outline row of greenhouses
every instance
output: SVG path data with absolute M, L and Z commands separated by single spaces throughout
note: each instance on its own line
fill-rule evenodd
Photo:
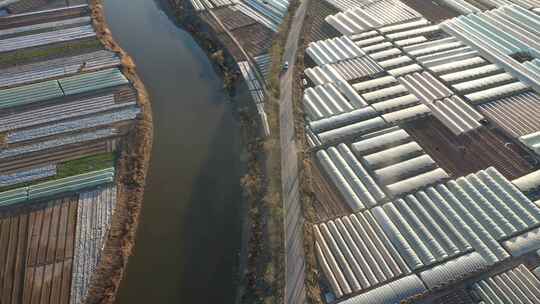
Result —
M 41 33 L 10 38 L 2 39 L 2 43 L 0 45 L 0 53 L 15 51 L 35 47 L 53 44 L 62 42 L 78 40 L 89 38 L 96 37 L 96 33 L 91 25 L 85 25 L 72 28 L 62 29 L 50 32 Z
M 4 174 L 0 175 L 0 187 L 5 187 L 31 181 L 38 180 L 50 177 L 56 175 L 57 171 L 56 166 L 51 164 L 22 171 L 11 173 Z
M 410 275 L 420 282 L 421 292 L 447 285 L 456 279 L 509 258 L 511 254 L 501 245 L 507 238 L 519 235 L 540 224 L 540 209 L 493 167 L 479 172 L 422 190 L 381 206 L 376 206 L 369 210 L 325 222 L 315 226 L 317 254 L 334 293 L 338 296 L 345 294 L 357 294 L 374 286 L 391 282 L 405 275 Z M 342 302 L 358 303 L 372 296 L 369 291 Z M 374 303 L 383 303 L 374 298 Z M 375 288 L 382 292 L 383 287 Z M 406 298 L 397 299 L 396 303 Z
M 540 154 L 540 98 L 536 97 L 535 77 L 540 77 L 540 63 L 537 48 L 540 17 L 533 12 L 534 1 L 505 0 L 437 1 L 426 5 L 440 5 L 440 10 L 451 9 L 465 15 L 435 25 L 400 1 L 382 11 L 376 10 L 392 1 L 364 0 L 327 0 L 341 11 L 326 17 L 325 21 L 344 36 L 333 40 L 349 39 L 363 54 L 357 58 L 368 56 L 380 66 L 382 72 L 357 78 L 335 66 L 352 59 L 342 50 L 326 49 L 323 54 L 321 42 L 312 42 L 307 53 L 318 66 L 305 69 L 305 76 L 311 81 L 305 90 L 306 134 L 317 169 L 316 183 L 320 173 L 325 182 L 313 187 L 318 199 L 325 204 L 313 225 L 318 266 L 324 276 L 319 282 L 328 302 L 352 304 L 396 304 L 412 297 L 430 295 L 429 303 L 459 303 L 441 300 L 454 283 L 488 271 L 506 271 L 515 257 L 530 256 L 540 247 L 540 207 L 532 201 L 539 198 L 540 180 L 538 171 L 530 173 L 538 160 L 527 148 Z M 326 100 L 313 92 L 336 85 L 336 102 L 325 115 L 312 110 L 313 100 Z M 513 176 L 497 158 L 518 152 L 530 168 Z M 473 154 L 494 149 L 493 163 L 488 162 L 473 169 L 460 162 L 472 164 Z M 349 101 L 337 84 L 347 83 L 363 101 L 349 108 L 342 101 Z M 511 301 L 499 295 L 494 302 L 473 296 L 474 303 L 535 303 L 540 297 Z M 351 214 L 347 215 L 328 193 L 327 187 Z M 459 287 L 467 296 L 472 287 L 471 280 Z M 408 2 L 419 10 L 424 3 Z M 488 6 L 496 9 L 482 12 Z M 507 135 L 521 140 L 512 141 Z
M 0 78 L 0 87 L 6 87 L 17 86 L 28 83 L 46 80 L 52 78 L 69 76 L 84 71 L 91 71 L 106 68 L 111 68 L 120 65 L 120 60 L 117 54 L 110 51 L 102 50 L 65 58 L 53 59 L 36 63 L 16 66 L 11 68 L 3 69 Z
M 519 189 L 523 192 L 529 192 L 534 191 L 540 188 L 540 170 L 536 170 L 538 171 L 533 171 L 533 172 L 526 175 L 520 177 L 512 181 L 513 184 Z
M 410 74 L 404 77 L 400 77 L 399 80 L 408 90 L 418 97 L 421 102 L 429 107 L 433 115 L 455 134 L 458 135 L 477 129 L 481 126 L 480 121 L 484 119 L 482 115 L 458 96 L 453 93 L 450 89 L 428 72 Z
M 404 194 L 441 181 L 449 177 L 443 169 L 439 168 L 436 162 L 428 155 L 423 150 L 410 136 L 405 130 L 395 127 L 389 129 L 380 131 L 371 137 L 366 136 L 366 138 L 355 142 L 351 145 L 352 149 L 369 171 L 372 172 L 373 176 L 379 185 L 383 186 L 389 196 L 396 196 Z
M 371 206 L 375 206 L 377 202 L 385 198 L 385 194 L 373 178 L 356 157 L 348 146 L 341 143 L 338 147 L 331 147 L 326 150 L 319 150 L 316 154 L 318 160 L 333 183 L 340 192 L 349 206 L 354 211 L 359 211 Z
M 107 233 L 110 227 L 114 211 L 116 207 L 117 193 L 116 186 L 112 185 L 106 185 L 96 189 L 82 192 L 79 195 L 77 207 L 77 222 L 76 227 L 72 273 L 71 294 L 70 303 L 74 304 L 83 302 L 87 297 L 89 290 L 91 280 L 97 268 L 102 252 Z
M 79 94 L 92 91 L 124 85 L 128 84 L 128 81 L 119 69 L 115 68 L 86 73 L 67 77 L 56 80 L 49 80 L 42 82 L 1 90 L 0 91 L 0 109 L 9 108 L 31 104 L 47 100 L 61 98 L 67 96 Z
M 540 303 L 540 279 L 532 273 L 524 264 L 520 264 L 519 266 L 498 274 L 476 282 L 472 285 L 471 292 L 475 298 L 486 304 L 511 303 Z
M 519 6 L 512 5 L 485 12 L 456 18 L 443 22 L 441 28 L 474 48 L 486 58 L 502 67 L 507 72 L 521 81 L 524 85 L 529 86 L 538 91 L 540 90 L 540 76 L 535 69 L 514 59 L 511 54 L 527 53 L 536 58 L 540 55 L 540 35 L 537 30 L 540 25 L 540 16 Z M 511 89 L 518 90 L 517 84 Z
M 310 43 L 306 51 L 315 62 L 320 66 L 327 64 L 340 62 L 345 60 L 364 56 L 365 52 L 363 51 L 348 38 L 344 36 L 335 38 L 318 41 Z
M 0 115 L 0 132 L 10 131 L 24 128 L 35 127 L 41 125 L 49 124 L 69 119 L 75 119 L 81 117 L 132 107 L 136 105 L 135 99 L 122 103 L 114 103 L 114 95 L 108 94 L 94 97 L 78 99 L 68 104 L 52 104 L 35 109 L 13 114 L 4 115 Z
M 115 124 L 132 120 L 136 118 L 140 113 L 139 106 L 133 105 L 132 106 L 106 113 L 83 117 L 71 120 L 54 123 L 32 129 L 27 129 L 10 132 L 5 137 L 5 141 L 7 144 L 11 144 L 30 141 L 70 132 L 75 132 L 88 129 L 100 128 Z
M 369 30 L 400 23 L 420 18 L 421 16 L 418 12 L 398 0 L 384 0 L 364 2 L 361 6 L 353 1 L 343 0 L 326 0 L 343 11 L 337 14 L 326 17 L 326 21 L 344 35 L 351 35 L 363 32 Z
M 207 9 L 211 9 L 218 8 L 220 7 L 233 5 L 239 2 L 239 0 L 190 0 L 195 10 L 200 11 Z
M 384 72 L 384 70 L 375 60 L 368 56 L 364 56 L 332 64 L 332 67 L 347 81 L 369 77 L 380 74 Z
M 537 154 L 540 155 L 540 131 L 539 131 L 519 137 L 519 141 L 521 142 L 528 147 Z
M 448 174 L 437 166 L 436 162 L 415 142 L 411 139 L 408 133 L 396 127 L 365 135 L 363 139 L 353 142 L 350 147 L 342 143 L 336 147 L 331 147 L 325 150 L 321 150 L 316 153 L 319 162 L 323 168 L 352 210 L 360 210 L 375 205 L 387 195 L 395 196 L 414 191 L 421 188 L 441 181 L 448 178 Z
M 9 147 L 0 151 L 0 159 L 5 159 L 10 158 L 21 157 L 32 153 L 45 151 L 50 149 L 77 144 L 83 144 L 116 136 L 119 134 L 118 130 L 114 128 L 106 128 L 93 131 L 86 131 L 72 135 L 68 135 L 61 137 L 38 142 L 34 142 L 14 147 Z
M 93 187 L 104 184 L 114 182 L 115 170 L 114 168 L 108 168 L 102 170 L 90 172 L 55 180 L 44 182 L 29 186 L 6 191 L 0 193 L 0 206 L 7 206 L 26 202 L 30 200 L 42 199 L 62 193 L 67 192 L 74 192 L 86 188 Z

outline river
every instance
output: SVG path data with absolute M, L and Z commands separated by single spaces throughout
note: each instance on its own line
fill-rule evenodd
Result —
M 238 255 L 241 243 L 242 225 L 241 189 L 239 183 L 244 167 L 240 156 L 244 154 L 239 123 L 234 113 L 234 103 L 246 102 L 247 95 L 244 89 L 231 103 L 222 89 L 222 80 L 214 71 L 206 55 L 189 34 L 178 27 L 166 14 L 168 7 L 165 0 L 105 0 L 105 11 L 112 34 L 122 47 L 134 58 L 138 72 L 150 93 L 154 122 L 154 144 L 151 164 L 134 254 L 129 260 L 126 275 L 121 285 L 117 303 L 123 304 L 154 303 L 180 303 L 185 304 L 234 303 L 236 293 L 238 266 Z

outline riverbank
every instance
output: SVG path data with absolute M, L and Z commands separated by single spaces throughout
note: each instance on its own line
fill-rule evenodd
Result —
M 268 114 L 268 122 L 272 131 L 269 137 L 261 138 L 260 125 L 257 113 L 254 108 L 240 113 L 242 130 L 248 150 L 247 172 L 241 182 L 246 200 L 242 247 L 240 256 L 239 281 L 236 303 L 254 303 L 258 302 L 273 303 L 279 303 L 284 297 L 283 238 L 283 209 L 281 203 L 281 177 L 279 134 L 279 106 L 276 100 L 265 102 L 265 109 Z M 189 1 L 170 0 L 180 24 L 186 28 L 206 51 L 209 56 L 220 68 L 220 72 L 226 82 L 230 75 L 229 71 L 237 69 L 237 63 L 232 55 L 235 51 L 226 47 L 237 48 L 232 43 L 227 44 L 197 13 L 189 7 Z M 286 35 L 278 34 L 272 45 L 272 53 L 276 59 L 272 70 L 272 74 L 280 75 L 281 65 L 282 45 Z M 227 68 L 223 68 L 219 61 L 215 62 L 215 54 L 218 49 L 226 55 Z M 285 21 L 284 29 L 288 29 L 289 21 Z M 244 57 L 248 54 L 243 51 L 239 52 Z M 236 77 L 235 81 L 243 80 Z
M 132 60 L 113 39 L 104 17 L 102 0 L 91 0 L 91 6 L 93 23 L 101 43 L 107 48 L 119 54 L 122 62 L 122 70 L 124 74 L 132 83 L 137 92 L 138 99 L 142 114 L 133 128 L 122 142 L 122 152 L 118 161 L 118 197 L 116 209 L 99 264 L 93 276 L 88 296 L 85 303 L 114 303 L 116 295 L 128 261 L 128 257 L 132 254 L 144 194 L 144 190 L 151 153 L 153 134 L 152 111 L 149 97 L 144 85 L 136 73 L 135 66 Z
M 206 53 L 213 63 L 216 70 L 223 78 L 224 88 L 228 91 L 230 95 L 234 95 L 236 85 L 238 81 L 242 81 L 241 75 L 237 64 L 229 50 L 222 41 L 218 38 L 218 34 L 208 25 L 195 14 L 194 10 L 189 7 L 189 1 L 177 0 L 168 0 L 173 10 L 174 15 L 178 24 L 191 35 Z

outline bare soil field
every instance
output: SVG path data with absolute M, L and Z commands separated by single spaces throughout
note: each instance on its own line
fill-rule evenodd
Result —
M 311 1 L 309 5 L 307 13 L 310 18 L 312 23 L 310 31 L 306 38 L 308 42 L 340 36 L 342 35 L 324 20 L 326 16 L 338 13 L 340 11 L 324 1 Z
M 433 22 L 437 23 L 443 20 L 448 19 L 459 16 L 459 13 L 433 0 L 401 0 L 406 4 L 420 13 L 427 19 Z
M 232 30 L 243 27 L 251 25 L 258 23 L 248 16 L 244 14 L 239 11 L 235 11 L 227 7 L 222 7 L 213 10 L 213 13 L 218 17 L 228 30 Z M 202 13 L 205 14 L 207 13 Z
M 24 16 L 4 20 L 0 20 L 0 29 L 4 29 L 8 25 L 12 27 L 19 26 L 23 26 L 38 23 L 45 22 L 52 19 L 57 20 L 67 19 L 72 18 L 83 16 L 87 12 L 87 8 L 80 8 L 66 11 L 54 11 L 30 17 Z M 37 8 L 42 9 L 42 5 L 48 1 L 42 0 L 24 0 L 11 5 L 8 8 L 12 13 L 21 12 L 29 10 L 33 8 Z M 71 4 L 75 6 L 75 3 Z
M 220 8 L 213 11 L 223 24 L 230 31 L 243 47 L 248 54 L 253 57 L 266 53 L 271 46 L 274 33 L 266 27 L 256 22 L 251 18 L 237 11 L 234 11 L 228 8 Z M 219 41 L 230 54 L 234 57 L 236 61 L 245 61 L 244 56 L 229 36 L 224 32 L 222 28 L 208 12 L 202 12 L 200 15 L 201 19 L 215 32 Z
M 0 298 L 2 303 L 40 303 L 63 304 L 69 303 L 72 262 L 74 247 L 77 206 L 77 197 L 68 197 L 47 203 L 37 210 L 28 211 L 13 215 L 3 215 L 0 224 L 0 280 L 2 284 L 2 291 Z
M 333 186 L 324 174 L 314 158 L 312 161 L 312 183 L 314 195 L 314 200 L 313 204 L 315 219 L 316 222 L 326 221 L 337 217 L 349 214 L 353 211 L 348 207 L 336 188 Z
M 436 160 L 440 167 L 444 169 L 454 177 L 462 176 L 493 166 L 509 179 L 513 179 L 526 174 L 533 170 L 532 165 L 525 161 L 523 156 L 527 153 L 518 147 L 506 148 L 504 144 L 508 141 L 502 135 L 484 127 L 463 136 L 457 137 L 453 134 L 437 120 L 431 117 L 426 119 L 410 123 L 403 126 L 406 131 L 425 149 L 428 154 Z
M 484 11 L 484 10 L 488 10 L 496 8 L 495 6 L 489 5 L 477 0 L 465 0 L 468 2 L 478 8 Z
M 255 24 L 243 27 L 237 28 L 232 31 L 233 35 L 238 39 L 248 54 L 252 57 L 267 53 L 271 46 L 274 33 L 264 26 L 256 22 Z
M 9 173 L 49 164 L 55 164 L 60 163 L 93 155 L 109 152 L 110 145 L 103 141 L 99 141 L 88 143 L 82 146 L 81 145 L 65 146 L 50 150 L 42 151 L 18 158 L 7 161 L 2 161 L 0 165 L 0 172 L 4 173 Z

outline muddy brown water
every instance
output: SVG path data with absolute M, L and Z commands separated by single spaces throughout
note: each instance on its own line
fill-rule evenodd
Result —
M 105 11 L 112 34 L 122 47 L 134 58 L 138 72 L 150 93 L 154 122 L 154 145 L 141 219 L 138 230 L 134 254 L 129 260 L 126 275 L 121 285 L 117 303 L 123 304 L 156 303 L 233 303 L 236 295 L 239 250 L 241 244 L 242 224 L 241 190 L 239 180 L 244 171 L 242 143 L 239 123 L 235 115 L 235 105 L 248 103 L 245 87 L 231 101 L 222 90 L 222 80 L 214 71 L 206 55 L 189 34 L 177 26 L 167 14 L 170 10 L 165 0 L 105 0 Z

